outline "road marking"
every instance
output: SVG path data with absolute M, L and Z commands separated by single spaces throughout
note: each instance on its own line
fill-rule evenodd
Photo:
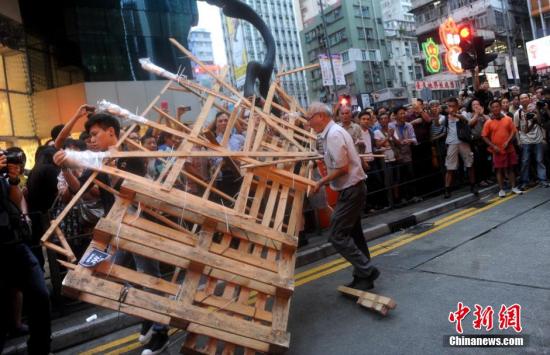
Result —
M 497 197 L 490 200 L 486 206 L 479 208 L 472 207 L 453 213 L 435 221 L 432 228 L 424 232 L 417 234 L 406 233 L 377 244 L 369 248 L 372 258 L 386 253 L 397 248 L 427 236 L 441 230 L 475 215 L 490 209 L 510 200 L 518 196 L 513 194 L 503 198 Z M 343 258 L 338 258 L 331 261 L 301 272 L 295 275 L 295 288 L 300 286 L 349 267 L 352 265 Z M 111 342 L 81 353 L 78 355 L 92 355 L 128 342 L 138 338 L 139 334 L 137 333 Z M 143 345 L 138 342 L 133 342 L 123 347 L 105 354 L 108 355 L 118 355 L 135 349 Z M 249 298 L 248 303 L 254 302 L 255 294 Z
M 105 355 L 118 355 L 134 350 L 139 347 L 143 346 L 138 340 L 137 342 L 131 343 L 121 348 L 105 353 Z M 171 336 L 181 331 L 181 329 L 173 328 L 169 330 L 168 335 Z
M 404 238 L 400 237 L 398 241 L 383 248 L 383 250 L 377 250 L 370 254 L 372 258 L 385 253 L 412 242 L 425 237 L 450 226 L 461 221 L 499 205 L 517 196 L 511 195 L 504 198 L 499 198 L 492 203 L 464 214 L 460 215 L 456 218 L 440 224 L 424 232 Z M 324 270 L 316 274 L 314 274 L 296 281 L 295 286 L 297 287 L 304 284 L 339 271 L 352 265 L 343 258 L 334 260 L 335 266 L 329 269 Z M 340 260 L 340 264 L 336 262 Z
M 78 354 L 80 355 L 92 355 L 114 347 L 134 340 L 138 339 L 139 335 L 139 333 L 135 333 L 128 336 L 115 340 L 111 342 L 81 353 Z

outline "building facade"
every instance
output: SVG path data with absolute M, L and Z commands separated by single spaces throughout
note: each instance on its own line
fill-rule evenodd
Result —
M 54 125 L 66 122 L 82 103 L 95 104 L 101 97 L 137 111 L 159 93 L 162 81 L 142 69 L 138 61 L 140 57 L 149 57 L 156 63 L 172 71 L 184 68 L 191 72 L 190 63 L 167 40 L 172 36 L 186 46 L 188 32 L 198 19 L 196 0 L 162 1 L 154 0 L 128 0 L 113 2 L 86 0 L 72 0 L 56 2 L 39 2 L 27 0 L 3 0 L 0 15 L 0 148 L 16 145 L 25 149 L 31 166 L 35 148 L 49 138 L 51 129 Z M 185 103 L 174 97 L 170 104 L 172 109 Z M 184 104 L 199 107 L 192 100 Z
M 296 17 L 299 30 L 303 30 L 304 26 L 307 26 L 310 21 L 316 17 L 321 13 L 320 5 L 320 1 L 322 1 L 324 7 L 328 7 L 337 4 L 342 0 L 294 0 L 296 13 Z
M 439 26 L 450 17 L 458 24 L 465 22 L 471 23 L 475 29 L 476 35 L 480 35 L 487 39 L 495 39 L 495 43 L 486 50 L 490 52 L 495 52 L 499 54 L 498 58 L 488 66 L 486 73 L 499 73 L 499 77 L 501 85 L 518 83 L 518 78 L 528 78 L 529 70 L 525 47 L 525 43 L 532 38 L 529 28 L 529 18 L 525 1 L 521 0 L 440 0 L 436 1 L 422 0 L 412 0 L 412 7 L 411 12 L 415 15 L 416 27 L 416 34 L 420 45 L 432 38 L 439 46 L 440 54 L 444 55 L 446 51 L 439 38 Z M 444 66 L 442 72 L 433 75 L 438 78 L 443 76 L 449 78 L 449 73 Z M 464 79 L 471 75 L 465 71 L 460 77 Z M 424 70 L 424 74 L 428 77 L 433 74 Z
M 386 39 L 382 18 L 380 2 L 371 0 L 354 0 L 352 1 L 339 1 L 324 9 L 327 36 L 329 40 L 325 40 L 324 28 L 321 16 L 316 16 L 305 23 L 301 35 L 304 57 L 307 64 L 317 63 L 320 54 L 326 54 L 329 46 L 332 54 L 340 53 L 342 57 L 346 86 L 337 88 L 338 94 L 345 93 L 354 96 L 366 95 L 381 90 L 394 87 L 395 73 L 390 66 L 390 44 Z M 310 98 L 315 99 L 328 100 L 328 88 L 322 85 L 321 72 L 318 68 L 307 72 Z
M 527 3 L 530 15 L 530 19 L 532 35 L 534 39 L 543 37 L 550 36 L 550 0 L 527 0 Z
M 420 52 L 416 36 L 414 17 L 410 12 L 412 5 L 409 0 L 402 0 L 398 1 L 384 0 L 382 6 L 385 34 L 390 46 L 390 66 L 394 71 L 394 75 L 393 86 L 406 88 L 409 97 L 416 97 L 418 94 L 415 89 L 415 82 L 423 78 L 422 67 L 418 64 L 420 61 Z
M 304 66 L 299 35 L 297 27 L 293 0 L 279 0 L 275 1 L 255 0 L 243 0 L 260 15 L 270 29 L 276 42 L 276 58 L 275 71 L 285 71 Z M 241 89 L 244 83 L 247 63 L 251 61 L 263 62 L 266 50 L 264 42 L 260 34 L 252 25 L 247 22 L 226 17 L 222 15 L 222 24 L 231 78 L 237 88 Z M 299 72 L 281 78 L 281 84 L 290 96 L 295 97 L 302 106 L 306 106 L 308 102 L 306 78 L 304 72 Z
M 198 28 L 194 27 L 189 33 L 188 41 L 189 49 L 200 61 L 208 66 L 211 71 L 219 72 L 219 68 L 214 64 L 213 44 L 210 31 L 202 28 Z M 193 70 L 193 76 L 195 80 L 205 87 L 212 87 L 214 80 L 209 74 L 205 73 L 201 67 L 194 63 L 191 63 Z

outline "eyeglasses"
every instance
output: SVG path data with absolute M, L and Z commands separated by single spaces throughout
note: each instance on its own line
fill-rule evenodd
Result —
M 308 121 L 308 122 L 312 120 L 316 117 L 320 115 L 321 113 L 322 112 L 318 112 L 313 114 L 309 117 L 306 117 L 306 121 Z

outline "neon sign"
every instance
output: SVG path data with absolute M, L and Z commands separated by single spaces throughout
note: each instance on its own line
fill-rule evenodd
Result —
M 440 39 L 446 49 L 445 59 L 445 63 L 448 69 L 453 73 L 460 74 L 464 71 L 458 59 L 459 54 L 463 52 L 459 45 L 461 39 L 458 27 L 452 18 L 448 18 L 445 22 L 440 25 L 439 29 L 439 33 Z
M 439 57 L 439 49 L 438 45 L 434 42 L 433 38 L 429 37 L 426 41 L 422 43 L 422 49 L 424 54 L 426 58 L 426 69 L 429 73 L 433 74 L 438 73 L 441 69 L 441 63 Z

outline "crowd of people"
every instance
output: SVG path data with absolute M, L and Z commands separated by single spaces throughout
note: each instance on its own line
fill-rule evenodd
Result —
M 327 174 L 314 174 L 318 182 L 313 195 L 322 193 L 326 184 L 340 193 L 331 221 L 331 240 L 336 249 L 354 265 L 354 279 L 350 286 L 366 290 L 371 289 L 380 273 L 370 262 L 370 255 L 361 230 L 360 220 L 362 213 L 419 200 L 431 194 L 443 192 L 444 198 L 449 198 L 458 181 L 468 183 L 471 193 L 478 195 L 478 188 L 498 182 L 500 197 L 505 197 L 508 189 L 517 195 L 535 183 L 548 188 L 550 116 L 550 88 L 538 88 L 533 92 L 521 92 L 515 87 L 497 97 L 489 90 L 488 82 L 480 82 L 477 70 L 474 74 L 474 90 L 442 101 L 414 99 L 409 106 L 368 108 L 356 113 L 347 105 L 328 106 L 320 103 L 312 103 L 303 119 L 304 128 L 318 133 L 318 148 L 323 155 Z M 49 301 L 43 273 L 45 261 L 39 239 L 54 219 L 94 172 L 79 165 L 68 151 L 105 151 L 119 144 L 121 129 L 118 119 L 84 104 L 67 123 L 53 128 L 51 140 L 36 150 L 34 168 L 26 175 L 24 152 L 16 147 L 0 152 L 0 231 L 3 237 L 0 259 L 3 283 L 0 292 L 4 306 L 0 323 L 0 350 L 6 333 L 14 335 L 30 333 L 28 345 L 30 354 L 48 354 L 51 334 Z M 88 188 L 60 225 L 79 259 L 88 245 L 91 231 L 99 219 L 109 211 L 114 202 L 113 193 L 97 184 L 119 189 L 121 181 L 106 174 L 98 174 L 98 183 Z M 193 158 L 186 160 L 183 173 L 176 183 L 178 187 L 197 194 L 204 190 L 197 180 L 215 179 L 215 187 L 210 198 L 230 206 L 241 184 L 238 168 L 227 158 Z M 173 151 L 181 144 L 181 136 L 137 126 L 121 147 L 126 150 Z M 231 115 L 224 111 L 218 113 L 205 134 L 213 142 L 226 145 L 233 151 L 242 150 L 246 142 L 246 116 L 242 117 L 228 134 L 226 130 Z M 126 158 L 116 160 L 116 167 L 153 180 L 163 179 L 169 159 L 145 158 Z M 143 322 L 140 340 L 145 346 L 142 354 L 157 354 L 168 345 L 168 329 L 165 325 Z M 159 263 L 133 254 L 118 252 L 114 257 L 116 263 L 133 264 L 138 271 L 161 277 Z M 179 107 L 173 120 L 165 108 L 158 118 L 174 129 L 182 125 L 180 118 L 189 108 Z M 28 326 L 21 322 L 22 299 L 28 307 Z M 76 139 L 74 129 L 78 122 L 85 119 L 84 130 Z M 300 241 L 304 241 L 302 230 Z

